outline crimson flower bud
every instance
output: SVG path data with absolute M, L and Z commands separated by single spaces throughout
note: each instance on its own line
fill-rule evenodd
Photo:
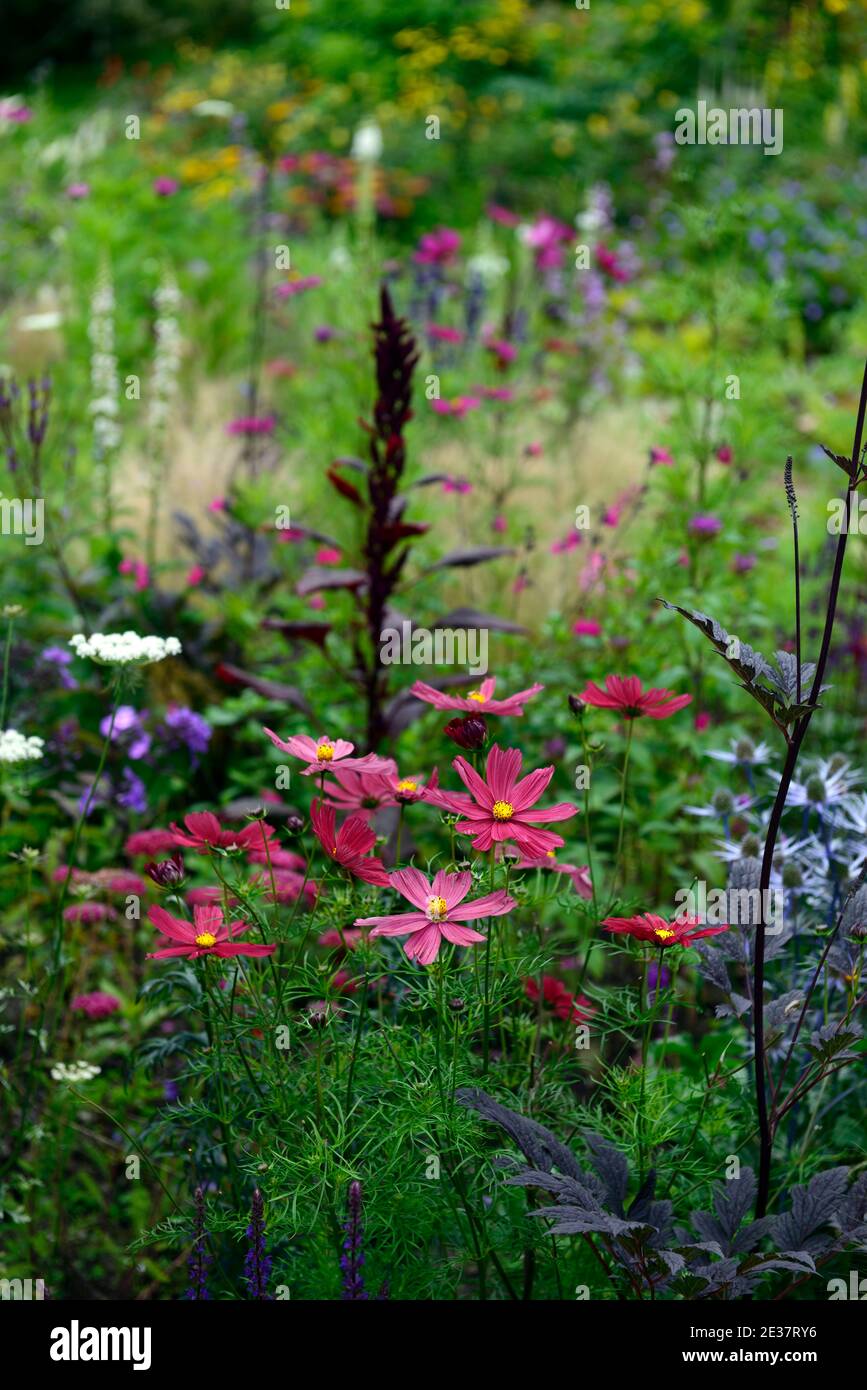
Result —
M 159 862 L 149 862 L 145 867 L 145 873 L 157 884 L 162 887 L 175 887 L 184 881 L 184 864 L 180 854 L 177 850 L 170 859 Z
M 485 719 L 480 715 L 470 715 L 464 718 L 454 718 L 445 726 L 443 732 L 455 742 L 459 747 L 469 750 L 476 750 L 483 747 L 487 739 L 487 725 Z

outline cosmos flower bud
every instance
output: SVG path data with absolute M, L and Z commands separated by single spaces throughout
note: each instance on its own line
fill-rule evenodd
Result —
M 569 707 L 572 713 L 580 717 L 585 708 L 585 703 L 577 694 L 570 694 L 568 698 Z
M 487 725 L 485 719 L 480 715 L 471 715 L 464 718 L 454 718 L 444 727 L 443 732 L 455 742 L 459 747 L 469 750 L 475 750 L 483 747 L 487 739 Z
M 291 814 L 286 817 L 284 824 L 287 831 L 291 834 L 298 834 L 303 829 L 304 821 L 302 817 L 297 814 Z
M 183 861 L 179 852 L 175 852 L 170 859 L 159 862 L 150 862 L 145 865 L 145 873 L 157 884 L 162 887 L 175 887 L 184 881 L 184 868 Z

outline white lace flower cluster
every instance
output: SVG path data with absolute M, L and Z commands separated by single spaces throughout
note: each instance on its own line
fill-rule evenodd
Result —
M 43 755 L 44 740 L 36 736 L 27 737 L 14 729 L 10 728 L 0 732 L 0 764 L 14 764 L 41 759 Z
M 91 298 L 91 311 L 88 329 L 91 346 L 91 379 L 92 397 L 89 408 L 93 419 L 94 442 L 97 459 L 101 460 L 119 445 L 121 436 L 118 418 L 120 386 L 114 334 L 114 318 L 115 302 L 112 282 L 106 268 L 102 270 Z
M 176 393 L 182 354 L 182 339 L 178 317 L 181 299 L 177 284 L 167 276 L 154 295 L 157 312 L 155 327 L 155 352 L 147 418 L 151 429 L 158 431 L 164 428 Z
M 73 636 L 69 643 L 80 657 L 89 658 L 99 664 L 109 666 L 126 666 L 151 664 L 179 654 L 182 649 L 180 641 L 174 637 L 162 638 L 154 636 L 141 636 L 132 631 L 121 633 L 96 633 L 88 637 L 80 633 Z
M 99 1066 L 83 1061 L 76 1061 L 72 1063 L 57 1063 L 51 1067 L 51 1076 L 55 1081 L 75 1084 L 90 1081 L 100 1074 L 101 1070 Z

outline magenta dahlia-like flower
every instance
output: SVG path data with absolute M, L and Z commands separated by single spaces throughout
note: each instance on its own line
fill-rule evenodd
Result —
M 504 699 L 495 699 L 496 677 L 489 677 L 484 680 L 478 689 L 470 692 L 468 696 L 448 695 L 421 681 L 415 681 L 409 693 L 440 710 L 458 710 L 480 714 L 522 715 L 524 703 L 545 688 L 537 683 Z
M 586 704 L 596 707 L 616 710 L 629 719 L 645 716 L 655 719 L 667 718 L 692 702 L 692 695 L 677 695 L 666 688 L 652 688 L 643 692 L 640 680 L 636 676 L 624 677 L 610 675 L 605 678 L 606 690 L 602 691 L 595 683 L 589 682 L 578 698 Z
M 215 906 L 195 906 L 193 924 L 174 917 L 158 904 L 149 908 L 148 918 L 163 936 L 176 944 L 150 953 L 148 958 L 156 959 L 180 957 L 196 958 L 209 955 L 220 957 L 242 956 L 261 957 L 272 955 L 277 944 L 245 943 L 231 940 L 249 929 L 249 924 L 242 921 L 224 922 L 222 910 Z
M 427 966 L 436 959 L 443 940 L 463 947 L 485 940 L 483 935 L 463 924 L 470 920 L 502 915 L 515 908 L 515 901 L 501 889 L 474 900 L 465 901 L 472 883 L 472 874 L 468 872 L 450 873 L 440 870 L 431 883 L 420 870 L 410 867 L 393 872 L 390 876 L 390 884 L 417 909 L 413 912 L 355 920 L 356 927 L 373 926 L 370 936 L 410 936 L 404 947 L 407 957 Z
M 184 819 L 185 831 L 181 830 L 174 822 L 171 826 L 174 846 L 180 846 L 206 852 L 214 848 L 251 850 L 264 847 L 274 833 L 273 827 L 262 821 L 254 821 L 240 830 L 224 830 L 216 816 L 210 812 L 189 813 Z
M 540 824 L 571 818 L 578 810 L 572 803 L 559 803 L 549 808 L 536 808 L 535 803 L 546 789 L 554 772 L 553 766 L 538 769 L 519 780 L 522 764 L 522 753 L 516 749 L 502 749 L 495 743 L 488 755 L 485 781 L 461 755 L 452 763 L 471 795 L 434 791 L 429 793 L 428 801 L 462 817 L 454 828 L 473 837 L 474 848 L 484 852 L 497 843 L 513 840 L 523 855 L 534 858 L 563 845 L 563 839 L 555 833 L 537 828 Z

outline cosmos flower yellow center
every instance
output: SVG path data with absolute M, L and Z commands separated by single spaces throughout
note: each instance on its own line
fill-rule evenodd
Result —
M 431 896 L 428 901 L 428 915 L 431 921 L 438 922 L 444 920 L 447 914 L 447 904 L 445 899 L 440 896 Z
M 499 821 L 503 821 L 511 819 L 514 813 L 514 809 L 512 804 L 506 801 L 499 800 L 494 803 L 492 810 L 493 818 Z
M 546 852 L 546 856 L 552 859 L 556 859 L 555 851 L 550 850 Z
M 334 754 L 334 746 L 329 743 L 324 743 L 317 746 L 316 755 L 318 761 L 332 761 Z
M 418 785 L 415 781 L 408 779 L 398 782 L 396 790 L 400 792 L 413 792 L 418 790 Z
M 196 936 L 195 940 L 195 944 L 202 948 L 207 948 L 212 947 L 217 944 L 217 938 L 211 933 L 205 932 Z
M 479 691 L 470 691 L 467 698 L 468 698 L 477 702 L 482 703 L 486 702 L 486 696 Z
M 664 941 L 674 937 L 676 935 L 675 931 L 669 928 L 656 928 L 655 933 L 657 938 Z

